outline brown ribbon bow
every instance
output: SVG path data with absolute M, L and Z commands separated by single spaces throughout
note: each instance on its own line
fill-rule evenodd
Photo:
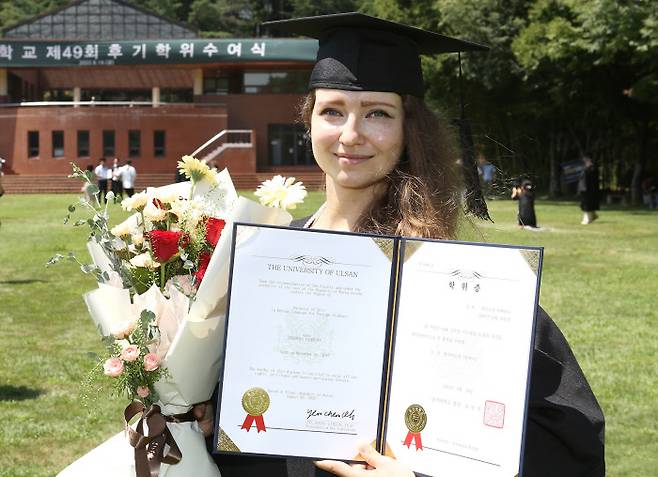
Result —
M 167 426 L 166 422 L 183 422 L 195 420 L 191 412 L 173 416 L 165 416 L 161 414 L 161 408 L 157 405 L 152 405 L 147 408 L 140 402 L 134 401 L 124 409 L 124 423 L 130 445 L 134 447 L 136 477 L 158 477 L 161 463 L 176 464 L 182 460 L 182 454 Z M 134 430 L 129 424 L 130 420 L 140 413 L 142 414 Z M 169 447 L 165 454 L 165 446 Z

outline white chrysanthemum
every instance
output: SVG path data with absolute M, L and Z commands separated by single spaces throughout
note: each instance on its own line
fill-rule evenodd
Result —
M 216 180 L 215 173 L 210 169 L 208 165 L 191 156 L 186 155 L 177 163 L 178 170 L 194 183 L 200 182 L 204 180 L 211 184 L 215 184 Z
M 149 202 L 144 208 L 143 213 L 145 220 L 152 222 L 162 221 L 166 218 L 168 211 L 160 208 L 151 202 Z
M 177 217 L 179 221 L 183 219 L 187 211 L 188 205 L 188 200 L 181 198 L 170 203 L 170 208 L 169 212 Z
M 188 228 L 194 228 L 202 220 L 205 215 L 204 211 L 203 206 L 200 202 L 193 198 L 189 203 L 189 207 L 186 214 L 185 219 L 185 223 Z
M 201 203 L 195 199 L 189 200 L 181 199 L 171 203 L 171 208 L 169 212 L 175 215 L 178 219 L 179 224 L 182 224 L 183 228 L 187 230 L 194 229 L 198 223 L 202 218 L 204 214 L 203 208 Z
M 133 232 L 131 235 L 131 240 L 134 245 L 138 247 L 142 245 L 144 241 L 144 238 L 143 233 L 139 232 Z
M 255 195 L 259 198 L 262 205 L 288 210 L 296 208 L 296 205 L 302 203 L 307 194 L 307 192 L 302 182 L 296 182 L 294 177 L 286 178 L 280 175 L 276 175 L 272 179 L 264 181 L 256 190 Z
M 128 211 L 132 211 L 134 210 L 138 211 L 142 209 L 146 204 L 148 200 L 147 194 L 143 191 L 125 199 L 121 202 L 121 206 L 124 210 Z
M 115 237 L 122 237 L 129 236 L 132 232 L 132 230 L 128 220 L 125 221 L 113 227 L 110 231 Z
M 145 252 L 132 258 L 130 261 L 131 264 L 136 267 L 147 268 L 152 270 L 156 269 L 160 267 L 160 263 L 153 260 L 149 252 Z
M 154 196 L 164 204 L 172 204 L 180 199 L 180 194 L 173 191 L 157 191 Z

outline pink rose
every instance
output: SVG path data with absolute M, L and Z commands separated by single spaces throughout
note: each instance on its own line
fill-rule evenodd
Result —
M 130 335 L 135 328 L 137 322 L 133 320 L 126 320 L 113 324 L 110 329 L 110 333 L 117 339 L 122 339 Z
M 140 352 L 139 347 L 135 345 L 129 345 L 124 347 L 121 353 L 121 357 L 124 361 L 128 362 L 132 362 L 136 360 L 139 356 Z
M 124 365 L 122 360 L 118 358 L 114 357 L 106 360 L 103 366 L 104 374 L 110 377 L 116 378 L 122 374 L 124 370 Z
M 159 360 L 156 354 L 152 353 L 149 353 L 144 356 L 144 362 L 143 360 L 144 368 L 145 370 L 149 372 L 157 370 L 159 366 Z
M 137 395 L 142 398 L 145 398 L 149 396 L 150 395 L 150 391 L 148 387 L 146 386 L 138 386 L 136 390 Z

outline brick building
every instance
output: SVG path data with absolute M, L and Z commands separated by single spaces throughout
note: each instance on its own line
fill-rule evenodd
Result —
M 297 176 L 319 176 L 296 116 L 296 106 L 302 98 L 317 49 L 316 40 L 266 38 L 202 39 L 190 27 L 167 19 L 122 0 L 82 0 L 6 28 L 0 38 L 0 156 L 6 160 L 4 171 L 8 180 L 13 176 L 54 176 L 69 173 L 71 161 L 83 166 L 97 163 L 99 157 L 131 159 L 144 179 L 144 174 L 174 175 L 176 161 L 219 133 L 221 137 L 196 155 L 212 161 L 219 167 L 228 166 L 233 176 L 253 177 L 278 171 L 295 172 Z

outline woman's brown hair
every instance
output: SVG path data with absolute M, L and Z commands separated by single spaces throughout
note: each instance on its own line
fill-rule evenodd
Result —
M 444 123 L 426 105 L 422 99 L 409 95 L 403 95 L 403 105 L 405 116 L 403 126 L 405 145 L 404 151 L 397 165 L 386 178 L 389 185 L 387 192 L 380 200 L 376 201 L 362 217 L 355 231 L 404 236 L 445 239 L 455 238 L 458 220 L 461 212 L 460 197 L 461 185 L 459 179 L 456 150 L 450 133 Z M 312 90 L 306 97 L 300 108 L 301 118 L 309 132 L 316 93 Z

